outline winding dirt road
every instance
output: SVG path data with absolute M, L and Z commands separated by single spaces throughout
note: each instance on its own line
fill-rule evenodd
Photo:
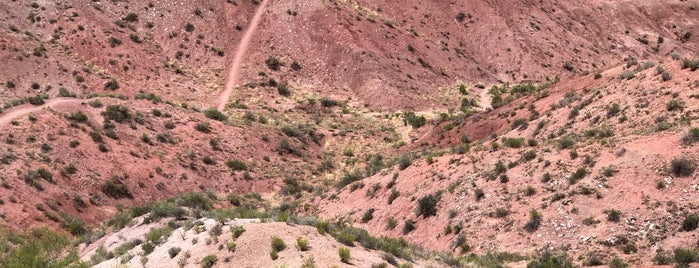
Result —
M 62 105 L 72 105 L 79 104 L 84 100 L 73 98 L 57 98 L 53 99 L 45 100 L 45 104 L 37 106 L 22 105 L 3 112 L 0 116 L 0 126 L 5 125 L 9 123 L 14 119 L 27 114 L 40 111 L 46 108 L 54 109 Z
M 252 39 L 252 37 L 261 19 L 267 4 L 271 0 L 263 0 L 257 9 L 252 20 L 249 25 L 236 51 L 225 85 L 224 90 L 220 95 L 218 100 L 217 109 L 221 111 L 224 109 L 238 81 L 244 57 L 247 50 Z

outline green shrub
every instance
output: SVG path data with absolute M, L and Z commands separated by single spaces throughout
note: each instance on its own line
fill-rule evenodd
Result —
M 699 224 L 699 215 L 695 214 L 694 214 L 687 216 L 683 221 L 681 229 L 683 231 L 691 231 L 696 230 Z
M 207 118 L 219 121 L 225 121 L 229 118 L 227 116 L 220 111 L 214 108 L 209 108 L 204 111 L 204 114 Z
M 185 24 L 185 31 L 189 32 L 193 32 L 195 29 L 194 25 L 188 22 L 188 23 Z
M 425 125 L 427 119 L 423 116 L 418 116 L 413 112 L 404 112 L 403 115 L 404 119 L 403 120 L 405 126 L 409 125 L 413 127 L 414 128 L 419 128 L 424 125 Z
M 83 123 L 88 121 L 88 116 L 84 113 L 80 111 L 77 112 L 73 113 L 72 113 L 67 116 L 67 120 L 68 119 L 72 121 Z
M 402 231 L 402 232 L 404 235 L 409 233 L 413 231 L 415 228 L 414 223 L 413 221 L 408 219 L 408 220 L 405 221 L 404 224 Z
M 153 252 L 155 248 L 153 244 L 151 243 L 143 243 L 142 245 L 141 243 L 141 248 L 143 251 L 144 255 L 147 255 Z
M 562 150 L 564 149 L 568 149 L 572 148 L 575 143 L 574 141 L 567 137 L 565 137 L 558 140 L 558 148 Z
M 542 253 L 534 259 L 527 264 L 527 268 L 572 268 L 574 267 L 571 261 L 565 252 L 557 253 L 547 251 Z
M 171 259 L 178 255 L 181 251 L 181 248 L 177 247 L 172 247 L 168 249 L 168 253 Z
M 366 210 L 361 219 L 361 223 L 366 223 L 373 219 L 373 214 L 375 210 L 374 208 L 370 208 Z
M 301 237 L 298 237 L 297 240 L 296 239 L 298 249 L 302 251 L 307 251 L 309 248 L 309 240 L 305 238 Z
M 277 71 L 279 70 L 282 63 L 279 59 L 273 56 L 269 56 L 265 61 L 265 63 L 270 70 Z
M 277 85 L 277 90 L 279 95 L 286 97 L 290 96 L 291 93 L 289 87 L 287 83 L 282 82 Z
M 398 159 L 398 164 L 399 170 L 404 170 L 412 164 L 412 159 L 411 157 L 407 155 L 404 155 L 399 158 Z
M 124 184 L 119 180 L 115 178 L 106 181 L 102 184 L 101 188 L 102 192 L 108 196 L 116 199 L 127 198 L 133 198 L 133 197 L 125 184 Z
M 684 102 L 681 100 L 677 99 L 673 99 L 666 103 L 666 110 L 671 111 L 682 111 L 684 108 Z
M 436 208 L 438 201 L 439 203 L 440 195 L 438 194 L 430 194 L 428 195 L 423 197 L 418 200 L 418 205 L 416 209 L 416 213 L 417 215 L 421 215 L 425 218 L 427 218 L 431 216 L 435 216 L 437 213 L 437 208 Z
M 607 216 L 607 220 L 611 222 L 619 222 L 622 214 L 623 214 L 621 211 L 613 209 L 609 209 L 611 210 L 605 210 L 604 212 Z
M 233 171 L 244 171 L 248 169 L 247 165 L 243 161 L 235 159 L 236 160 L 229 160 L 226 162 L 226 166 L 227 166 Z
M 208 268 L 213 267 L 218 260 L 217 256 L 212 254 L 205 257 L 201 260 L 200 264 L 202 268 Z
M 530 150 L 522 154 L 522 159 L 526 161 L 530 161 L 536 158 L 537 156 L 537 154 L 535 150 Z
M 607 114 L 606 112 L 606 117 L 609 118 L 616 116 L 621 110 L 620 106 L 618 103 L 614 103 L 606 107 Z
M 512 148 L 520 148 L 522 147 L 524 143 L 524 139 L 522 138 L 506 138 L 505 140 L 504 138 L 503 144 L 504 146 Z
M 618 79 L 621 80 L 627 80 L 631 79 L 635 77 L 635 72 L 627 70 L 628 71 L 624 71 L 618 75 Z
M 228 241 L 226 244 L 226 249 L 230 252 L 234 252 L 236 248 L 236 243 L 232 241 Z
M 127 108 L 121 105 L 109 105 L 111 106 L 107 106 L 105 111 L 100 114 L 106 119 L 112 120 L 121 123 L 128 120 L 131 117 Z
M 682 69 L 686 69 L 688 68 L 693 71 L 694 71 L 698 68 L 699 64 L 699 61 L 693 60 L 687 58 L 683 58 L 681 63 L 681 67 Z
M 210 124 L 206 122 L 200 122 L 195 125 L 195 129 L 198 131 L 205 133 L 211 133 Z
M 388 197 L 388 204 L 391 205 L 395 199 L 399 197 L 400 195 L 400 193 L 394 189 L 392 189 L 392 190 Z
M 531 196 L 535 194 L 536 194 L 536 190 L 535 188 L 531 186 L 527 186 L 524 190 L 523 192 L 525 196 Z
M 686 145 L 689 145 L 697 141 L 699 141 L 699 128 L 690 128 L 687 133 L 684 134 L 682 138 L 682 142 Z
M 679 157 L 671 160 L 671 172 L 676 176 L 680 177 L 685 176 L 689 176 L 693 174 L 695 170 L 695 165 L 693 161 L 687 158 L 683 157 Z
M 283 250 L 287 247 L 286 246 L 284 242 L 281 238 L 277 236 L 273 236 L 271 239 L 271 246 L 273 250 L 278 252 Z
M 231 233 L 233 238 L 236 239 L 242 235 L 245 231 L 245 228 L 242 226 L 236 226 L 231 228 Z
M 146 240 L 155 245 L 159 244 L 165 241 L 172 233 L 172 229 L 168 226 L 163 226 L 165 227 L 155 228 L 151 228 L 148 233 L 145 234 L 145 236 Z
M 350 258 L 351 258 L 349 249 L 345 247 L 340 247 L 338 251 L 338 252 L 341 262 L 349 264 Z
M 278 252 L 276 250 L 272 250 L 270 253 L 270 257 L 273 261 L 274 260 L 278 259 Z
M 576 183 L 578 181 L 586 176 L 588 172 L 587 171 L 585 167 L 579 167 L 569 178 L 569 182 L 571 185 Z
M 671 264 L 674 260 L 673 261 L 673 257 L 669 256 L 666 251 L 661 248 L 660 248 L 656 250 L 656 254 L 653 258 L 653 264 L 658 265 L 667 265 Z
M 532 209 L 530 212 L 530 220 L 526 223 L 525 224 L 524 229 L 529 232 L 532 232 L 537 231 L 541 223 L 542 217 L 541 213 L 536 210 L 537 209 Z
M 687 264 L 697 262 L 699 261 L 699 255 L 696 250 L 688 248 L 683 248 L 679 247 L 681 248 L 676 248 L 674 251 L 674 259 L 676 263 L 682 267 L 687 267 Z

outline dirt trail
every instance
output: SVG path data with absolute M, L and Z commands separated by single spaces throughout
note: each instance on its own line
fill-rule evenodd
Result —
M 37 112 L 42 110 L 45 108 L 54 108 L 57 106 L 64 104 L 78 104 L 84 100 L 72 98 L 56 98 L 54 99 L 45 100 L 45 102 L 43 105 L 35 106 L 24 105 L 13 108 L 0 114 L 0 126 L 5 125 L 11 121 L 16 118 L 33 112 Z
M 491 103 L 492 101 L 491 97 L 487 88 L 483 88 L 485 89 L 481 89 L 479 94 L 480 98 L 480 104 L 484 111 L 485 110 L 492 109 Z
M 224 90 L 220 95 L 218 100 L 217 109 L 222 111 L 227 103 L 231 95 L 239 77 L 242 66 L 242 62 L 255 30 L 261 19 L 267 4 L 271 0 L 263 0 L 256 11 L 253 18 L 248 27 L 236 51 L 225 85 Z

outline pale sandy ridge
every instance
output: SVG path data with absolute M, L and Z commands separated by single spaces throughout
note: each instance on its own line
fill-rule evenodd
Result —
M 269 0 L 262 0 L 257 10 L 236 51 L 225 85 L 224 90 L 219 97 L 217 107 L 218 110 L 223 110 L 229 99 L 238 80 L 242 66 L 242 62 L 256 28 L 262 18 L 264 11 Z
M 59 105 L 66 104 L 76 104 L 81 102 L 81 99 L 69 98 L 57 98 L 55 99 L 45 100 L 44 104 L 37 106 L 31 106 L 25 105 L 19 106 L 13 109 L 3 112 L 0 116 L 0 125 L 5 125 L 9 123 L 16 118 L 31 113 L 40 111 L 46 108 L 50 108 L 52 109 Z

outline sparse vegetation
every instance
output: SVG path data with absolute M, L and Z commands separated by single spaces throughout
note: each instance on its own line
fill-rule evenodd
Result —
M 338 250 L 338 252 L 341 262 L 350 264 L 350 258 L 351 258 L 349 249 L 345 247 L 340 247 Z
M 684 157 L 678 157 L 671 160 L 671 165 L 670 169 L 672 174 L 676 176 L 681 177 L 689 176 L 693 174 L 695 170 L 695 165 L 693 161 L 688 158 Z

